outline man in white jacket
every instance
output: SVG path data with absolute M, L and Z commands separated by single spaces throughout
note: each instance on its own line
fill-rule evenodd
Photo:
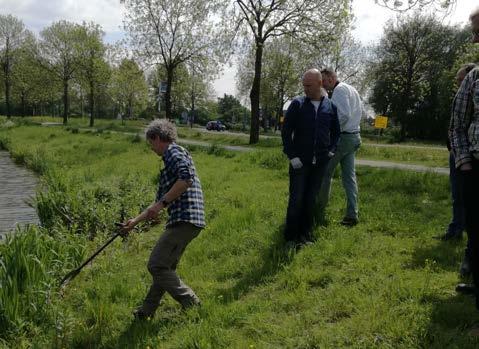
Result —
M 321 71 L 323 84 L 324 88 L 332 94 L 331 99 L 337 109 L 341 132 L 336 153 L 329 163 L 321 187 L 318 199 L 319 207 L 323 214 L 329 200 L 332 176 L 337 165 L 341 164 L 341 172 L 342 182 L 347 198 L 347 205 L 346 212 L 341 224 L 349 226 L 354 226 L 359 222 L 358 217 L 358 190 L 355 171 L 355 154 L 361 144 L 360 131 L 360 121 L 362 113 L 362 104 L 359 94 L 355 88 L 343 82 L 338 81 L 337 76 L 334 70 L 328 68 Z

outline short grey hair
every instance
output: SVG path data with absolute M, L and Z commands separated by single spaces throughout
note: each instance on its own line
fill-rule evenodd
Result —
M 330 67 L 327 67 L 321 70 L 321 74 L 326 76 L 336 78 L 337 80 L 337 75 L 334 69 Z
M 154 139 L 158 136 L 162 141 L 171 142 L 176 142 L 177 138 L 177 131 L 175 125 L 167 119 L 155 119 L 146 127 L 145 131 L 145 135 L 147 139 Z
M 461 66 L 458 72 L 462 72 L 463 71 L 467 74 L 474 69 L 477 65 L 474 63 L 468 63 Z

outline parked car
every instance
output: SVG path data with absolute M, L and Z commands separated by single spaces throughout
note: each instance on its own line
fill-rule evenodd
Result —
M 226 130 L 226 126 L 225 125 L 220 122 L 222 121 L 217 120 L 215 121 L 209 121 L 206 125 L 206 129 L 209 130 L 223 131 Z

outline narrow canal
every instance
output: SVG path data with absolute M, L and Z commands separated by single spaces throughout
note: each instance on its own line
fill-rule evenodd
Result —
M 15 224 L 38 223 L 38 218 L 34 209 L 27 204 L 34 197 L 36 188 L 38 181 L 34 174 L 27 169 L 14 163 L 7 151 L 0 151 L 0 239 L 3 239 L 6 233 L 15 229 Z

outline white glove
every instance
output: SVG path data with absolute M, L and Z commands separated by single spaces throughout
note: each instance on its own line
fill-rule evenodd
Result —
M 296 157 L 290 160 L 291 165 L 293 168 L 294 169 L 299 169 L 303 167 L 303 165 L 300 159 L 301 158 Z
M 335 155 L 336 154 L 330 151 L 328 153 L 328 157 L 331 158 L 333 158 Z

